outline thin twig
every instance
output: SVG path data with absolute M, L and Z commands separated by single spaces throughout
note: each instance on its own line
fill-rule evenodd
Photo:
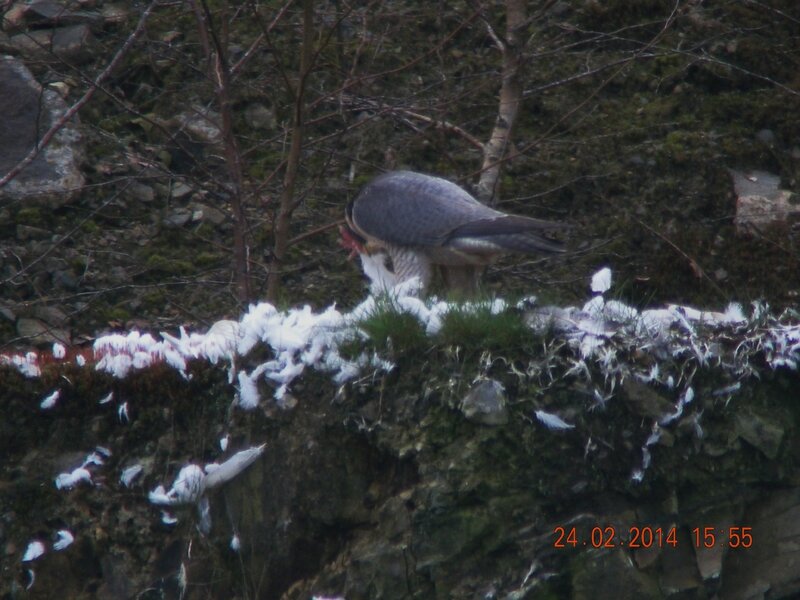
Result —
M 428 116 L 412 110 L 396 106 L 384 105 L 376 101 L 365 98 L 353 98 L 342 94 L 342 105 L 352 107 L 359 107 L 359 103 L 366 105 L 373 110 L 382 109 L 384 113 L 398 113 L 429 124 L 438 129 L 456 134 L 473 146 L 482 151 L 484 150 L 484 144 L 474 136 L 459 126 L 448 121 Z
M 294 0 L 288 0 L 288 2 L 281 7 L 272 21 L 267 27 L 264 32 L 260 33 L 247 49 L 239 60 L 230 68 L 231 78 L 235 79 L 239 72 L 247 61 L 252 57 L 255 51 L 266 38 L 268 33 L 274 28 L 294 2 Z M 253 7 L 254 13 L 258 10 Z
M 652 234 L 660 239 L 671 247 L 687 261 L 693 273 L 699 278 L 707 280 L 713 287 L 718 292 L 724 297 L 727 296 L 717 283 L 707 275 L 705 271 L 696 260 L 690 256 L 672 241 L 661 233 L 634 216 L 630 217 Z
M 317 235 L 345 223 L 344 218 L 336 221 L 328 223 L 322 226 L 298 235 L 288 241 L 287 246 L 291 246 L 310 237 Z

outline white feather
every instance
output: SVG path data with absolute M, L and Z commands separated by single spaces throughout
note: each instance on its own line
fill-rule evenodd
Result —
M 22 558 L 22 562 L 29 562 L 35 560 L 41 556 L 45 553 L 45 547 L 42 542 L 37 540 L 32 540 L 28 545 L 26 549 Z
M 604 293 L 610 289 L 612 281 L 612 273 L 610 269 L 606 267 L 598 271 L 592 276 L 591 287 L 592 292 L 601 294 Z
M 575 426 L 564 421 L 558 415 L 540 410 L 536 410 L 535 413 L 536 418 L 549 429 L 554 430 L 565 430 L 574 428 Z
M 65 529 L 63 530 L 59 530 L 57 533 L 59 539 L 53 544 L 53 549 L 57 551 L 61 551 L 65 549 L 73 543 L 74 537 L 70 531 Z

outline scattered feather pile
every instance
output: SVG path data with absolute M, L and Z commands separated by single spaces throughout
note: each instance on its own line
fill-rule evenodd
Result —
M 785 367 L 796 369 L 800 356 L 800 326 L 796 312 L 788 311 L 778 316 L 771 315 L 766 305 L 754 303 L 752 313 L 748 318 L 739 304 L 732 303 L 722 312 L 699 310 L 688 306 L 670 305 L 664 308 L 641 310 L 604 296 L 611 288 L 611 271 L 604 268 L 592 277 L 590 287 L 595 295 L 581 307 L 538 307 L 526 312 L 526 320 L 534 331 L 555 331 L 555 343 L 565 345 L 568 351 L 549 352 L 541 371 L 551 379 L 541 379 L 544 387 L 561 379 L 579 380 L 593 391 L 594 407 L 601 407 L 612 398 L 625 379 L 634 379 L 670 393 L 677 399 L 672 409 L 653 421 L 651 433 L 643 445 L 641 465 L 633 470 L 631 479 L 641 481 L 650 463 L 650 447 L 660 440 L 662 429 L 673 426 L 680 420 L 688 421 L 697 437 L 703 437 L 701 408 L 692 408 L 695 395 L 693 380 L 699 369 L 714 369 L 725 383 L 712 395 L 728 397 L 740 389 L 742 382 L 758 374 L 755 366 L 761 359 L 772 368 Z M 550 429 L 564 429 L 557 416 L 537 411 L 536 417 Z
M 720 312 L 703 311 L 687 306 L 669 305 L 663 308 L 641 310 L 605 296 L 612 286 L 612 272 L 605 267 L 592 276 L 590 286 L 593 296 L 581 308 L 548 306 L 525 310 L 528 324 L 535 331 L 552 330 L 567 346 L 557 362 L 566 362 L 566 375 L 591 379 L 591 367 L 599 367 L 604 379 L 594 394 L 600 403 L 606 401 L 626 376 L 682 392 L 691 386 L 692 369 L 710 366 L 721 367 L 729 380 L 724 393 L 734 393 L 741 381 L 755 374 L 754 357 L 759 356 L 771 367 L 797 369 L 800 362 L 800 326 L 797 314 L 791 311 L 772 316 L 766 305 L 755 303 L 749 317 L 737 303 Z M 388 302 L 393 310 L 416 317 L 430 336 L 441 330 L 443 317 L 452 309 L 469 310 L 471 306 L 457 305 L 433 298 L 419 299 L 419 282 L 413 279 L 393 287 L 394 279 L 379 256 L 368 258 L 373 291 L 385 291 L 381 296 L 372 295 L 348 313 L 341 313 L 334 305 L 317 314 L 308 306 L 281 311 L 267 303 L 255 304 L 239 321 L 223 320 L 216 323 L 206 333 L 188 332 L 182 328 L 177 336 L 164 332 L 159 339 L 148 333 L 111 334 L 97 339 L 93 348 L 94 367 L 120 378 L 156 363 L 169 364 L 186 378 L 188 361 L 201 360 L 229 365 L 229 381 L 235 385 L 238 406 L 253 410 L 262 400 L 260 390 L 270 386 L 279 405 L 286 405 L 291 385 L 308 368 L 330 373 L 334 382 L 341 384 L 369 369 L 389 371 L 394 365 L 374 354 L 364 353 L 352 360 L 339 353 L 340 344 L 368 337 L 357 325 Z M 24 355 L 0 355 L 0 364 L 12 366 L 28 377 L 39 377 L 42 371 L 38 354 L 31 352 Z M 272 358 L 249 368 L 237 368 L 256 346 L 268 347 Z M 58 389 L 40 401 L 42 410 L 55 409 L 62 400 Z M 54 344 L 52 355 L 61 359 L 70 355 L 63 346 Z M 508 308 L 503 300 L 495 300 L 490 307 L 495 314 Z M 118 406 L 121 422 L 129 418 L 127 405 Z M 685 394 L 675 407 L 674 420 L 687 402 Z M 678 373 L 664 365 L 680 363 L 685 367 Z M 85 356 L 77 353 L 74 359 L 80 363 Z M 629 360 L 635 351 L 638 360 Z M 110 394 L 100 402 L 111 401 Z

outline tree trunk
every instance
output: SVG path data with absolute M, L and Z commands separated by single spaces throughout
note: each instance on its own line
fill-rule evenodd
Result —
M 313 23 L 313 0 L 303 0 L 303 33 L 298 81 L 294 93 L 294 105 L 290 146 L 287 158 L 280 203 L 274 222 L 274 238 L 273 253 L 267 287 L 267 300 L 276 303 L 281 281 L 281 271 L 289 245 L 289 236 L 292 215 L 298 204 L 294 192 L 301 156 L 304 130 L 304 96 L 306 80 L 311 67 L 314 38 Z
M 526 39 L 528 26 L 526 10 L 526 0 L 506 0 L 506 34 L 504 40 L 496 40 L 502 49 L 502 81 L 499 97 L 499 106 L 497 119 L 489 140 L 485 146 L 481 176 L 477 186 L 477 195 L 483 201 L 491 205 L 496 202 L 497 192 L 503 160 L 506 158 L 522 98 L 522 85 L 521 81 L 522 53 Z

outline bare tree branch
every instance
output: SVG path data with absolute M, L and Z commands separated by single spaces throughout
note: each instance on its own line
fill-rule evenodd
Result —
M 365 98 L 356 98 L 352 96 L 341 95 L 341 103 L 343 106 L 356 108 L 360 110 L 368 109 L 381 111 L 384 114 L 399 114 L 429 124 L 437 129 L 453 133 L 457 135 L 479 150 L 484 151 L 485 147 L 481 141 L 464 129 L 448 121 L 434 118 L 423 114 L 415 110 L 412 110 L 398 106 L 387 105 L 371 99 Z

